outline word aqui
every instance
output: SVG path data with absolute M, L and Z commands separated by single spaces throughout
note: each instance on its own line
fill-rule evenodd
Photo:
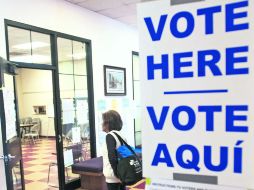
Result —
M 193 169 L 200 172 L 199 162 L 200 164 L 200 158 L 203 158 L 204 164 L 208 170 L 219 172 L 223 171 L 228 167 L 229 148 L 225 146 L 220 147 L 220 162 L 216 164 L 212 164 L 212 146 L 204 146 L 203 150 L 204 154 L 203 156 L 200 156 L 198 148 L 193 145 L 188 144 L 184 144 L 179 147 L 175 152 L 175 159 L 179 166 L 186 169 Z M 237 132 L 242 133 L 248 133 L 248 126 L 241 126 L 235 125 L 236 122 L 243 121 L 247 121 L 247 115 L 244 114 L 248 111 L 248 106 L 237 106 L 231 105 L 229 106 L 225 106 L 225 132 L 229 132 L 233 133 Z M 195 125 L 196 119 L 196 114 L 192 108 L 188 106 L 179 106 L 173 110 L 171 116 L 172 124 L 170 123 L 166 126 L 172 126 L 177 130 L 186 132 L 192 130 Z M 167 167 L 174 167 L 171 154 L 166 144 L 159 143 L 156 150 L 152 163 L 152 166 L 157 166 L 163 163 L 167 165 Z M 215 113 L 222 112 L 222 106 L 198 106 L 199 112 L 204 113 L 206 118 L 206 124 L 203 131 L 211 132 L 215 131 L 214 122 L 215 117 Z M 170 106 L 163 106 L 159 119 L 155 113 L 154 107 L 150 106 L 147 110 L 151 119 L 151 121 L 155 130 L 160 131 L 164 129 L 166 119 L 169 114 Z M 234 159 L 233 170 L 234 173 L 242 173 L 242 148 L 238 147 L 243 143 L 243 140 L 238 140 L 231 155 Z M 188 121 L 189 122 L 182 124 L 180 120 L 180 115 L 184 113 L 188 115 Z M 188 159 L 184 160 L 184 155 L 185 151 L 191 153 L 192 159 Z

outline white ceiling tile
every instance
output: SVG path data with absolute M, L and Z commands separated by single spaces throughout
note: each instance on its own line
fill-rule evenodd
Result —
M 118 21 L 132 25 L 136 25 L 137 21 L 137 18 L 136 13 L 135 15 L 131 15 L 123 17 L 117 18 Z
M 87 1 L 80 3 L 77 4 L 79 5 L 90 10 L 95 11 L 100 11 L 105 9 L 116 8 L 121 6 L 122 4 L 122 2 L 118 0 L 87 0 Z
M 141 2 L 146 2 L 155 1 L 159 1 L 157 0 L 141 0 Z
M 134 4 L 141 2 L 141 0 L 122 0 L 124 4 L 133 4 L 136 3 Z
M 136 15 L 137 9 L 137 4 L 135 3 L 131 4 L 129 4 L 127 5 L 129 9 L 132 9 L 135 13 Z
M 68 1 L 75 4 L 78 3 L 84 2 L 88 0 L 66 0 Z
M 151 1 L 149 0 L 65 0 L 82 7 L 92 11 L 94 11 L 105 16 L 112 18 L 129 25 L 134 27 L 138 24 L 136 24 L 137 20 L 136 15 L 136 7 L 137 3 L 148 1 Z
M 111 9 L 107 9 L 100 11 L 97 12 L 100 14 L 102 14 L 109 17 L 113 18 L 117 18 L 131 15 L 135 14 L 136 11 L 135 10 L 130 8 L 127 6 L 122 6 L 120 7 Z

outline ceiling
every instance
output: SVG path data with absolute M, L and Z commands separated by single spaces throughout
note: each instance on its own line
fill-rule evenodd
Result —
M 136 5 L 137 3 L 144 2 L 153 1 L 151 0 L 64 0 L 74 4 L 75 4 L 79 6 L 95 12 L 111 18 L 119 21 L 132 26 L 135 27 L 137 26 L 137 22 Z

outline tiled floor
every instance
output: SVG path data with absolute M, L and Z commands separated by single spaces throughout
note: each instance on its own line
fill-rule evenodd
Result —
M 51 166 L 50 172 L 49 185 L 47 182 L 48 178 L 49 164 L 52 163 L 56 163 L 56 154 L 55 156 L 56 150 L 55 139 L 46 138 L 42 138 L 34 144 L 29 144 L 29 142 L 24 142 L 22 146 L 23 161 L 25 185 L 26 190 L 58 190 L 58 187 L 52 187 L 54 186 L 58 186 L 57 166 Z M 141 180 L 141 181 L 131 186 L 125 189 L 132 190 L 141 190 L 145 189 L 145 180 Z M 89 150 L 82 156 L 88 160 L 90 157 L 90 151 L 89 147 L 83 147 L 85 150 Z M 79 176 L 72 174 L 71 169 L 72 168 L 68 168 L 68 172 L 69 180 Z
M 27 142 L 23 142 L 22 146 L 22 150 L 23 164 L 24 172 L 25 186 L 26 190 L 58 190 L 58 180 L 57 165 L 51 166 L 50 171 L 49 184 L 48 181 L 49 163 L 56 163 L 57 158 L 55 154 L 56 150 L 55 139 L 47 138 L 42 138 L 36 142 L 36 144 L 31 143 Z M 89 143 L 82 144 L 82 153 L 83 159 L 90 159 L 90 148 Z M 70 168 L 72 167 L 68 167 L 65 176 L 68 172 L 68 178 L 66 177 L 66 180 L 71 180 L 80 176 L 72 173 Z M 17 187 L 16 190 L 20 189 L 20 187 Z
M 131 186 L 126 187 L 126 190 L 144 190 L 145 188 L 145 179 L 142 180 Z
M 53 154 L 56 152 L 55 139 L 50 139 L 44 138 L 46 139 L 41 139 L 34 144 L 29 144 L 29 142 L 27 142 L 23 143 L 22 148 L 23 163 L 24 173 L 25 184 L 26 190 L 38 190 L 59 189 L 57 188 L 53 188 L 49 186 L 47 182 L 48 178 L 49 164 L 52 162 L 56 162 L 56 155 Z M 52 166 L 54 167 L 51 167 L 49 182 L 50 184 L 54 184 L 57 186 L 58 183 L 57 166 Z

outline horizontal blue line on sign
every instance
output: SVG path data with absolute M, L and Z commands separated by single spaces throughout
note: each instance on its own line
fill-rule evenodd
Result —
M 226 93 L 229 91 L 226 89 L 218 89 L 214 90 L 199 90 L 183 91 L 166 91 L 165 90 L 164 95 L 177 94 L 197 94 L 212 93 Z

